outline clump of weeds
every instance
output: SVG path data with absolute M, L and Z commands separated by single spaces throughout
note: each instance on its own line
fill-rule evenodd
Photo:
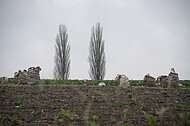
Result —
M 132 98 L 132 93 L 128 93 L 128 97 L 131 98 Z
M 142 112 L 144 116 L 148 121 L 150 125 L 151 126 L 155 126 L 156 121 L 158 120 L 157 116 L 155 116 L 145 113 L 147 112 Z
M 20 106 L 18 107 L 22 106 L 22 102 L 17 101 L 13 104 L 15 104 L 15 106 Z
M 20 125 L 21 123 L 21 121 L 15 118 L 16 119 L 12 119 L 11 121 L 13 125 Z

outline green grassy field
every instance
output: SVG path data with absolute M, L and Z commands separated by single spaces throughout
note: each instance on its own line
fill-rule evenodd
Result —
M 59 80 L 45 79 L 41 79 L 41 84 L 44 85 L 48 85 L 52 84 L 59 85 L 77 85 L 82 86 L 84 84 L 84 80 Z M 119 85 L 119 81 L 117 80 L 102 80 L 104 81 L 98 80 L 89 80 L 89 84 L 93 86 L 95 86 L 99 84 L 100 82 L 104 82 L 106 85 L 107 86 L 117 86 Z M 129 80 L 130 85 L 133 86 L 146 86 L 146 83 L 142 80 Z M 190 80 L 180 80 L 180 84 L 181 84 L 185 86 L 190 87 Z M 19 82 L 16 80 L 9 80 L 9 84 L 16 84 Z M 159 83 L 159 81 L 155 82 L 158 83 Z

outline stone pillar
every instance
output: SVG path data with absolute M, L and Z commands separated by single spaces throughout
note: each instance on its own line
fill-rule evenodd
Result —
M 116 78 L 115 79 L 115 80 L 119 80 L 119 86 L 130 86 L 129 80 L 127 76 L 123 74 L 121 75 L 117 74 Z
M 170 88 L 179 88 L 179 80 L 178 75 L 175 71 L 174 68 L 172 68 L 167 78 L 168 86 Z
M 0 78 L 1 80 L 1 84 L 8 84 L 8 78 L 6 77 L 2 77 Z
M 27 79 L 28 75 L 26 70 L 22 71 L 20 70 L 17 72 L 15 72 L 14 77 L 17 78 L 18 78 L 18 84 L 28 84 L 28 77 Z
M 164 88 L 167 88 L 168 87 L 167 76 L 161 76 L 160 79 L 160 86 Z
M 146 84 L 146 86 L 151 87 L 155 87 L 156 86 L 155 81 L 156 83 L 156 79 L 148 74 L 146 76 L 145 74 L 144 81 Z
M 36 85 L 40 84 L 40 76 L 39 71 L 40 73 L 41 69 L 38 65 L 38 67 L 34 68 L 36 67 L 30 67 L 28 70 L 28 84 L 31 85 Z

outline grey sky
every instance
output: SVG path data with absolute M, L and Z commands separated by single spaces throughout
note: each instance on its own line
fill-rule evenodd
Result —
M 118 73 L 125 74 L 131 79 L 142 79 L 145 74 L 149 73 L 153 76 L 156 77 L 162 74 L 168 74 L 171 67 L 174 67 L 179 76 L 180 79 L 190 79 L 190 66 L 189 68 L 190 59 L 190 0 L 0 0 L 0 52 L 1 56 L 0 63 L 0 76 L 4 76 L 13 77 L 14 72 L 20 69 L 26 69 L 31 66 L 35 66 L 39 65 L 42 69 L 41 74 L 41 78 L 53 78 L 53 72 L 55 48 L 55 40 L 59 24 L 63 24 L 67 26 L 71 48 L 71 62 L 70 79 L 89 79 L 88 69 L 89 70 L 88 56 L 89 44 L 92 26 L 99 22 L 103 28 L 103 38 L 105 39 L 106 67 L 106 74 L 105 79 L 114 79 Z

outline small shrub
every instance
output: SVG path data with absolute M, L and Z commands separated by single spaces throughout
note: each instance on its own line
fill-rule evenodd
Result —
M 124 105 L 123 104 L 119 104 L 119 107 L 123 107 Z
M 20 120 L 19 120 L 15 118 L 16 119 L 12 119 L 11 121 L 13 125 L 20 125 L 21 124 Z
M 128 93 L 128 97 L 131 98 L 132 98 L 132 93 Z
M 40 92 L 45 93 L 46 90 L 45 89 L 41 89 Z
M 116 104 L 112 103 L 111 102 L 110 106 L 113 107 L 118 106 Z
M 90 121 L 86 121 L 86 125 L 89 126 L 97 126 L 100 125 L 95 122 Z
M 117 101 L 114 102 L 117 103 L 119 102 L 119 98 Z
M 146 114 L 146 112 L 143 112 L 144 117 L 146 118 L 151 126 L 155 126 L 156 121 L 158 120 L 157 116 L 153 116 L 153 115 Z
M 121 125 L 123 126 L 129 126 L 129 124 L 128 123 L 124 123 L 124 124 Z
M 5 92 L 7 90 L 5 89 L 0 89 L 0 92 Z
M 14 106 L 21 106 L 22 104 L 22 102 L 15 101 L 17 102 L 13 103 L 16 105 Z
M 125 108 L 129 108 L 128 105 L 125 105 Z
M 97 120 L 99 118 L 95 115 L 93 115 L 93 120 Z
M 145 108 L 145 104 L 141 104 L 141 106 Z
M 183 122 L 184 125 L 190 126 L 190 118 L 189 120 L 190 116 L 190 112 L 186 112 L 188 113 L 184 113 L 182 114 Z
M 48 85 L 52 83 L 50 79 L 45 79 L 45 84 Z
M 19 99 L 23 101 L 24 99 L 24 97 L 20 96 L 18 96 Z
M 167 107 L 168 105 L 168 103 L 163 103 L 162 105 L 163 107 Z

